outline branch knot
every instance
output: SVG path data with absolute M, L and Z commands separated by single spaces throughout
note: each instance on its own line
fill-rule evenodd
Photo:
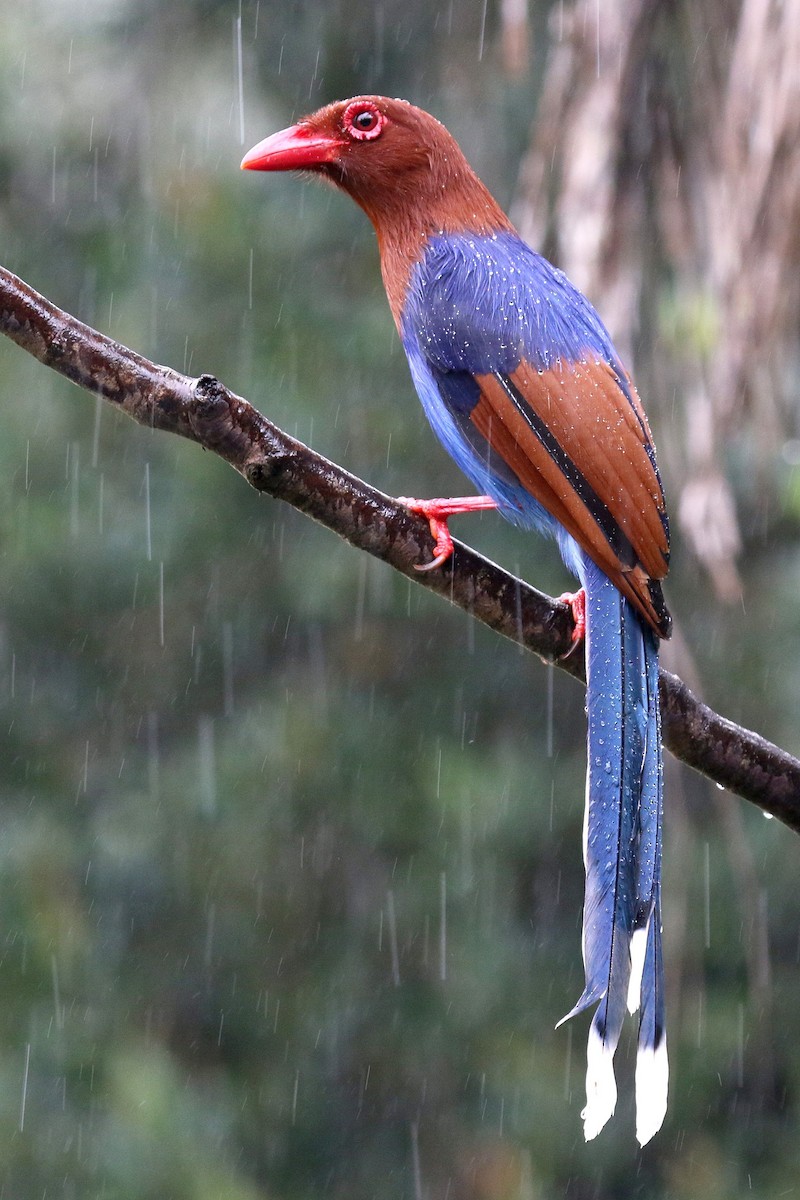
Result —
M 231 394 L 217 378 L 209 374 L 202 374 L 196 381 L 193 388 L 194 398 L 193 416 L 198 423 L 212 423 L 220 420 L 229 414 Z

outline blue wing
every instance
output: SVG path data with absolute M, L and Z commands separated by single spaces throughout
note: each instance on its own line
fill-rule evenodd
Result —
M 569 567 L 579 574 L 574 542 L 592 558 L 662 637 L 670 630 L 659 582 L 668 567 L 669 537 L 663 493 L 647 422 L 637 396 L 595 311 L 564 276 L 510 233 L 490 237 L 441 236 L 434 239 L 414 273 L 401 320 L 401 333 L 417 390 L 435 433 L 478 489 L 492 496 L 508 519 L 556 537 Z

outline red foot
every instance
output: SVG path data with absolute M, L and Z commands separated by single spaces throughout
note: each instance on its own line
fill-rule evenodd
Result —
M 432 536 L 435 542 L 434 548 L 435 556 L 431 562 L 423 565 L 416 565 L 415 569 L 419 571 L 428 571 L 443 565 L 453 553 L 453 543 L 447 523 L 449 516 L 497 508 L 495 501 L 487 496 L 470 497 L 420 500 L 406 497 L 399 497 L 399 502 L 403 504 L 412 512 L 420 514 L 428 519 Z
M 572 613 L 574 624 L 571 640 L 571 646 L 565 657 L 572 653 L 576 646 L 584 639 L 586 630 L 586 601 L 585 592 L 583 588 L 574 593 L 565 592 L 557 598 L 561 602 L 569 605 Z

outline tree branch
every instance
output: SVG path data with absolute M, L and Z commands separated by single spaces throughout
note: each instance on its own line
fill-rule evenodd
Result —
M 10 272 L 0 266 L 0 330 L 39 361 L 112 404 L 143 425 L 181 435 L 222 457 L 254 487 L 294 506 L 361 549 L 386 562 L 419 585 L 439 594 L 500 634 L 520 644 L 579 679 L 584 679 L 583 655 L 564 657 L 570 647 L 572 620 L 568 607 L 542 594 L 457 541 L 454 557 L 440 570 L 420 574 L 414 567 L 430 555 L 432 542 L 426 521 L 278 429 L 250 404 L 207 374 L 194 379 L 151 362 L 64 312 Z M 764 739 L 721 717 L 695 698 L 683 682 L 662 669 L 660 680 L 664 742 L 674 755 L 729 791 L 737 793 L 800 833 L 800 761 Z

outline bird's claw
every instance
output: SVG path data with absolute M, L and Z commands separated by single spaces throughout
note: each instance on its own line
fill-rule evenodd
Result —
M 441 566 L 452 556 L 454 548 L 453 543 L 446 520 L 429 516 L 430 530 L 435 542 L 434 547 L 435 556 L 428 564 L 415 564 L 415 569 L 420 572 L 425 572 L 433 570 Z
M 582 588 L 574 593 L 566 592 L 557 597 L 557 601 L 569 605 L 574 623 L 571 638 L 571 644 L 569 649 L 561 658 L 568 658 L 585 637 L 586 629 L 586 599 L 585 592 Z
M 428 520 L 431 534 L 434 540 L 434 557 L 430 562 L 423 564 L 415 564 L 415 570 L 419 572 L 428 572 L 442 566 L 453 554 L 453 541 L 447 523 L 447 516 L 441 511 L 447 502 L 432 500 L 423 500 L 400 496 L 399 501 L 407 507 L 409 511 L 422 516 Z
M 415 566 L 416 571 L 429 571 L 441 566 L 452 556 L 454 549 L 453 539 L 449 531 L 447 521 L 450 516 L 470 512 L 483 511 L 496 508 L 496 502 L 489 496 L 476 496 L 441 499 L 421 499 L 402 497 L 397 498 L 409 511 L 425 517 L 429 523 L 431 534 L 434 540 L 434 557 L 429 563 Z

